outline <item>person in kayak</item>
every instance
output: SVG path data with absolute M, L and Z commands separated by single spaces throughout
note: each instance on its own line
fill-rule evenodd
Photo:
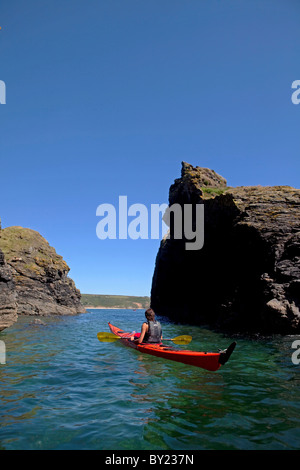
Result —
M 137 343 L 150 343 L 154 344 L 161 343 L 162 339 L 162 330 L 160 322 L 155 320 L 155 312 L 150 308 L 145 311 L 145 315 L 147 322 L 143 323 L 140 336 L 137 340 L 134 340 L 134 336 L 131 337 L 131 340 Z

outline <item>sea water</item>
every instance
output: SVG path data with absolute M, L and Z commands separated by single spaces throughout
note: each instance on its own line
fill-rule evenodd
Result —
M 6 344 L 6 362 L 0 365 L 0 449 L 80 449 L 121 450 L 280 449 L 300 449 L 300 398 L 299 394 L 300 366 L 292 363 L 292 344 L 298 337 L 292 336 L 249 339 L 232 337 L 217 333 L 205 328 L 171 323 L 161 317 L 164 338 L 187 334 L 193 335 L 193 340 L 185 349 L 216 351 L 227 347 L 233 340 L 237 341 L 237 346 L 228 363 L 217 372 L 209 372 L 202 369 L 142 354 L 117 342 L 103 344 L 97 340 L 97 332 L 109 330 L 108 321 L 127 331 L 139 331 L 144 318 L 143 310 L 104 310 L 90 310 L 85 314 L 67 317 L 50 316 L 41 318 L 42 323 L 36 323 L 34 317 L 20 317 L 17 323 L 0 334 L 0 340 Z

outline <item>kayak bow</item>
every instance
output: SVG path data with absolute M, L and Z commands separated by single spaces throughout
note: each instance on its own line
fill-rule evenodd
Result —
M 188 350 L 177 349 L 171 346 L 167 346 L 162 343 L 156 344 L 143 343 L 139 344 L 132 341 L 131 340 L 132 333 L 125 332 L 110 323 L 108 323 L 110 329 L 113 334 L 119 337 L 122 343 L 127 346 L 135 349 L 142 353 L 149 354 L 155 356 L 198 367 L 211 371 L 215 371 L 217 370 L 228 361 L 237 343 L 233 342 L 226 350 L 217 353 L 211 352 L 199 352 Z M 141 333 L 135 333 L 133 338 L 138 339 Z

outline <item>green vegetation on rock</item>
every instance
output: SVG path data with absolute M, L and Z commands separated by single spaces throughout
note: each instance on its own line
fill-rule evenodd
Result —
M 221 188 L 213 187 L 201 187 L 201 189 L 203 193 L 203 198 L 205 199 L 209 197 L 213 197 L 218 196 L 222 194 L 227 190 L 230 188 L 226 187 Z
M 54 248 L 50 246 L 48 242 L 37 232 L 33 230 L 15 226 L 17 227 L 9 227 L 1 230 L 0 243 L 0 247 L 5 256 L 6 261 L 14 267 L 19 273 L 33 277 L 45 276 L 46 272 L 51 268 L 61 272 L 68 273 L 69 267 L 60 255 L 57 254 Z

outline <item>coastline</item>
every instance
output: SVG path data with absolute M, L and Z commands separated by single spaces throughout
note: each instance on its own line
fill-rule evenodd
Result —
M 87 309 L 98 309 L 113 310 L 117 309 L 132 310 L 145 310 L 141 307 L 136 308 L 130 307 L 108 307 L 100 306 L 96 307 L 92 306 L 84 306 L 86 310 Z

